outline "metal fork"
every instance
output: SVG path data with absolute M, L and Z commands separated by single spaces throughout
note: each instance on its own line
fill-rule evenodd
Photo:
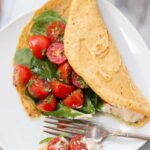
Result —
M 49 134 L 55 135 L 57 136 L 62 135 L 67 138 L 71 138 L 75 135 L 79 134 L 87 136 L 85 137 L 87 138 L 91 138 L 98 142 L 101 142 L 106 138 L 110 136 L 117 136 L 129 138 L 133 138 L 145 140 L 150 141 L 150 136 L 141 135 L 133 133 L 122 132 L 118 131 L 118 132 L 111 131 L 107 129 L 98 122 L 89 121 L 85 120 L 73 119 L 68 119 L 56 117 L 51 116 L 49 117 L 45 117 L 47 118 L 43 121 L 47 124 L 43 126 L 45 129 L 43 131 Z M 57 126 L 63 126 L 66 128 L 60 128 Z

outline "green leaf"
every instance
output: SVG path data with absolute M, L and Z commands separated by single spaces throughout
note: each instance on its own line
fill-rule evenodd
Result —
M 34 19 L 34 23 L 31 29 L 31 33 L 35 35 L 46 35 L 46 29 L 49 24 L 55 21 L 59 21 L 65 23 L 66 23 L 64 19 L 63 19 L 55 12 L 47 10 L 46 10 L 38 16 L 37 15 Z
M 88 88 L 88 86 L 83 79 L 82 79 L 79 75 L 77 79 L 82 89 L 83 88 Z
M 37 59 L 33 57 L 31 50 L 28 48 L 23 48 L 18 50 L 17 49 L 15 56 L 15 64 L 19 64 L 24 65 L 30 68 L 33 73 L 49 81 L 54 77 L 56 76 L 57 65 L 56 67 L 56 65 L 51 63 L 48 59 L 40 60 Z
M 96 113 L 95 112 L 95 108 L 94 105 L 93 105 L 91 100 L 89 96 L 87 95 L 85 95 L 84 99 L 84 103 L 81 109 L 79 110 L 85 113 L 92 114 Z
M 37 100 L 36 100 L 30 96 L 30 95 L 27 88 L 25 90 L 25 94 L 28 98 L 35 106 L 36 107 Z
M 104 103 L 103 102 L 99 102 L 97 105 L 96 109 L 97 111 L 101 111 L 102 108 Z
M 43 60 L 39 60 L 35 58 L 32 59 L 31 68 L 32 72 L 37 75 L 40 76 L 40 77 L 45 79 L 49 81 L 56 76 L 57 66 L 54 64 L 53 64 L 48 60 L 47 59 Z
M 39 144 L 42 144 L 50 142 L 54 137 L 49 137 L 47 138 L 46 138 L 40 141 Z
M 91 100 L 96 110 L 96 111 L 100 111 L 103 105 L 103 101 L 97 94 L 92 91 L 91 94 Z
M 95 114 L 96 111 L 100 111 L 103 104 L 103 103 L 98 95 L 89 88 L 87 89 L 86 89 L 82 92 L 84 92 L 84 102 L 83 107 L 79 110 L 85 113 Z
M 98 95 L 90 89 L 88 89 L 88 95 L 89 95 L 92 102 L 95 108 L 97 108 L 97 106 L 100 101 L 100 99 Z
M 24 66 L 30 67 L 31 62 L 33 57 L 30 49 L 28 48 L 21 48 L 23 49 L 18 49 L 15 54 L 15 57 L 14 58 L 15 64 L 20 65 L 21 64 L 22 65 L 26 65 Z
M 51 140 L 55 138 L 55 136 L 53 137 L 48 137 L 40 141 L 39 144 L 49 143 Z M 63 137 L 64 139 L 64 136 L 68 133 L 64 134 L 60 134 L 59 136 L 56 137 Z
M 71 118 L 75 118 L 75 117 L 83 115 L 84 114 L 80 112 L 72 109 L 61 104 L 58 104 L 57 109 L 54 111 L 46 113 L 42 113 L 45 115 L 49 115 L 58 117 Z
M 89 90 L 89 92 L 91 96 L 91 100 L 96 110 L 96 111 L 100 111 L 103 105 L 103 102 L 101 98 L 95 93 L 91 90 L 90 92 Z

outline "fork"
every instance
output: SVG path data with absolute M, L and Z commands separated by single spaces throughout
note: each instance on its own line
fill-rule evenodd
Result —
M 104 139 L 110 136 L 117 136 L 129 138 L 133 138 L 150 141 L 150 136 L 143 135 L 139 134 L 123 132 L 119 131 L 111 131 L 107 129 L 98 122 L 89 121 L 85 120 L 73 119 L 68 119 L 56 117 L 50 116 L 44 120 L 44 124 L 45 123 L 47 124 L 43 126 L 44 128 L 43 132 L 57 136 L 62 135 L 66 138 L 70 138 L 69 139 L 76 135 L 85 135 L 86 138 L 93 139 L 98 143 L 102 142 Z M 59 128 L 59 126 L 63 126 L 66 128 Z

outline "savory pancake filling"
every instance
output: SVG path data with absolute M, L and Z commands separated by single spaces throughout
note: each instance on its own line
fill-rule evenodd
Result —
M 137 112 L 135 112 L 125 108 L 121 108 L 114 106 L 110 104 L 104 104 L 102 108 L 101 107 L 101 111 L 105 113 L 109 113 L 118 117 L 127 122 L 134 123 L 139 121 L 143 119 L 144 119 L 145 116 Z

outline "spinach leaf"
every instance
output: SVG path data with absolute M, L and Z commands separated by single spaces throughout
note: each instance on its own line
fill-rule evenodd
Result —
M 86 89 L 83 91 L 84 95 L 84 102 L 83 107 L 79 110 L 85 113 L 90 113 L 94 114 L 96 111 L 100 111 L 102 106 L 102 103 L 99 96 L 89 88 L 87 89 Z
M 27 88 L 25 90 L 25 94 L 28 98 L 35 106 L 36 107 L 37 100 L 36 100 L 30 96 L 30 95 Z
M 23 49 L 18 49 L 15 54 L 14 60 L 16 65 L 20 65 L 18 64 L 24 65 L 30 68 L 31 62 L 33 57 L 30 49 L 28 48 L 21 48 Z
M 47 138 L 46 138 L 40 141 L 39 144 L 42 144 L 50 142 L 54 137 L 49 137 Z
M 103 105 L 103 101 L 102 100 L 95 92 L 90 89 L 89 88 L 89 92 L 88 92 L 90 95 L 92 103 L 94 106 L 96 111 L 100 111 Z
M 56 74 L 57 66 L 54 64 L 53 64 L 48 60 L 47 59 L 43 60 L 39 60 L 35 58 L 33 58 L 31 64 L 31 69 L 33 73 L 49 81 L 56 76 Z
M 100 100 L 99 101 L 99 96 L 94 92 L 92 91 L 94 90 L 88 89 L 88 93 L 93 105 L 94 105 L 95 109 L 96 108 L 98 103 Z
M 50 61 L 46 59 L 42 60 L 39 60 L 33 57 L 31 50 L 28 48 L 24 48 L 17 50 L 15 56 L 15 64 L 19 64 L 24 65 L 30 68 L 33 73 L 49 81 L 54 77 L 56 76 L 56 71 L 57 67 L 56 65 L 51 63 Z
M 59 21 L 65 23 L 66 23 L 64 19 L 63 19 L 55 12 L 47 10 L 46 10 L 38 16 L 34 17 L 34 21 L 33 25 L 31 29 L 31 33 L 35 35 L 46 35 L 46 29 L 49 24 L 55 21 Z
M 101 111 L 101 110 L 103 106 L 103 102 L 99 102 L 97 105 L 96 109 L 97 111 Z
M 78 75 L 77 80 L 79 83 L 81 88 L 88 88 L 88 86 L 83 79 L 79 76 Z
M 57 109 L 55 111 L 49 112 L 45 112 L 47 113 L 43 112 L 44 115 L 48 115 L 60 117 L 68 118 L 72 118 L 83 115 L 84 114 L 76 110 L 74 110 L 61 104 L 58 104 Z
M 51 140 L 55 138 L 55 136 L 53 137 L 48 137 L 40 141 L 39 144 L 42 144 L 50 142 Z M 57 136 L 58 137 L 63 137 L 67 134 L 59 134 L 61 135 Z
M 85 113 L 94 114 L 95 113 L 95 109 L 94 105 L 93 105 L 91 100 L 89 96 L 90 95 L 85 95 L 84 98 L 84 103 L 81 109 L 79 110 Z

